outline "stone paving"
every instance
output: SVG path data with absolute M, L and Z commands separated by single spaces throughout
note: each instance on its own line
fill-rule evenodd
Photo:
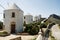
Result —
M 38 35 L 32 36 L 33 35 L 29 35 L 25 36 L 21 35 L 21 39 L 24 40 L 32 40 L 36 38 L 37 38 Z
M 21 36 L 11 34 L 11 35 L 4 37 L 0 37 L 0 40 L 8 40 L 13 39 Z
M 16 38 L 21 37 L 21 40 L 31 40 L 35 38 L 37 38 L 38 35 L 33 35 L 35 36 L 31 35 L 15 35 L 11 34 L 11 35 L 4 37 L 0 37 L 0 40 L 8 40 Z

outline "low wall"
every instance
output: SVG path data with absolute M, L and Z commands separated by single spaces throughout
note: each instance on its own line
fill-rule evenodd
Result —
M 16 37 L 18 38 L 9 39 L 12 40 L 21 40 L 21 37 Z

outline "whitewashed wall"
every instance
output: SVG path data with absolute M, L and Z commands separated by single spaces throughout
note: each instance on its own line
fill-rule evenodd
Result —
M 11 22 L 16 22 L 16 32 L 22 32 L 23 30 L 23 12 L 16 9 L 13 9 L 9 10 L 4 10 L 5 16 L 3 25 L 4 23 L 5 27 L 5 29 L 9 34 L 11 31 Z M 12 18 L 12 12 L 15 12 L 15 18 Z

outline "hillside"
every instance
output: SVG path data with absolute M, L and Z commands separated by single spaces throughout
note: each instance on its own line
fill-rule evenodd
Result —
M 51 14 L 48 18 L 46 22 L 48 23 L 52 23 L 53 22 L 57 24 L 60 24 L 60 16 L 59 16 L 55 14 Z

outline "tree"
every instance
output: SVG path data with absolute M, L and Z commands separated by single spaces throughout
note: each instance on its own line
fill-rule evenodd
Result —
M 45 23 L 41 23 L 43 24 L 40 24 L 40 28 L 47 28 L 47 25 Z
M 25 29 L 25 33 L 26 32 L 32 35 L 38 34 L 39 30 L 39 27 L 35 24 L 36 25 L 32 24 L 27 24 Z
M 33 35 L 38 34 L 39 30 L 39 27 L 37 26 L 33 26 L 29 33 L 29 34 Z

